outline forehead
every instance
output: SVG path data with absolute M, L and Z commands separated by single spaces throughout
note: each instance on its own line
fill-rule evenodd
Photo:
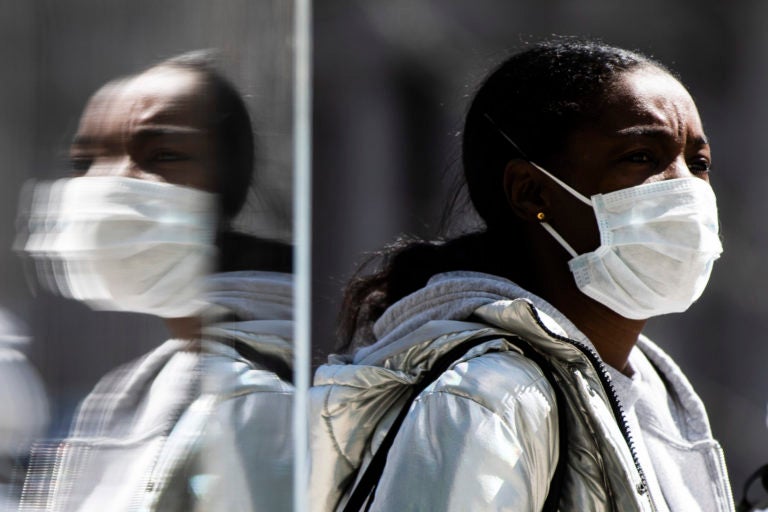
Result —
M 95 94 L 89 102 L 81 118 L 78 133 L 82 135 L 104 136 L 121 134 L 125 135 L 142 126 L 167 125 L 206 131 L 211 112 L 211 99 L 204 81 L 200 75 L 192 71 L 173 68 L 153 68 L 146 72 L 128 79 L 108 84 Z
M 657 68 L 648 66 L 627 72 L 618 77 L 609 89 L 599 120 L 606 130 L 614 130 L 637 124 L 660 127 L 670 130 L 675 136 L 684 138 L 689 135 L 703 136 L 703 127 L 696 105 L 688 92 L 680 82 L 666 72 Z

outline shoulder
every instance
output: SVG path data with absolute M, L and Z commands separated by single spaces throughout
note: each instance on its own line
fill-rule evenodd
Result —
M 419 396 L 418 401 L 428 400 L 430 396 L 448 395 L 470 401 L 496 415 L 509 419 L 519 414 L 548 416 L 553 412 L 556 401 L 555 392 L 540 367 L 534 362 L 515 350 L 508 350 L 499 352 L 488 352 L 475 356 L 464 357 L 443 374 Z
M 558 429 L 557 401 L 554 390 L 538 365 L 515 350 L 488 352 L 463 358 L 445 372 L 415 399 L 401 429 L 421 438 L 451 439 L 450 443 L 439 450 L 455 450 L 458 445 L 463 450 L 478 451 L 478 445 L 490 444 L 501 450 L 505 446 L 515 453 L 526 453 L 529 460 L 542 459 L 551 460 Z
M 273 372 L 263 368 L 253 361 L 246 360 L 230 347 L 222 345 L 217 353 L 206 352 L 203 364 L 202 400 L 208 400 L 211 407 L 207 424 L 208 430 L 214 432 L 226 431 L 231 436 L 252 438 L 281 432 L 291 420 L 293 393 L 293 386 L 279 377 Z
M 538 366 L 516 351 L 486 353 L 461 360 L 425 389 L 413 404 L 399 431 L 388 457 L 372 510 L 475 510 L 511 508 L 528 511 L 540 510 L 558 457 L 558 429 L 556 403 L 554 392 Z

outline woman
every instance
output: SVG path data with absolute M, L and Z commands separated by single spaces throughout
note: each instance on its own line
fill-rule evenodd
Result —
M 54 270 L 53 281 L 63 293 L 99 309 L 140 312 L 163 317 L 172 338 L 139 360 L 107 375 L 81 404 L 68 439 L 38 448 L 24 490 L 22 510 L 289 510 L 292 478 L 291 423 L 292 290 L 290 246 L 232 232 L 230 223 L 244 205 L 252 174 L 254 146 L 250 120 L 244 102 L 233 86 L 214 69 L 204 56 L 191 54 L 166 61 L 139 74 L 108 84 L 95 94 L 85 109 L 70 151 L 75 176 L 36 190 L 26 250 L 41 264 Z
M 641 333 L 648 317 L 685 310 L 698 298 L 721 251 L 714 194 L 709 186 L 710 148 L 693 100 L 677 79 L 662 65 L 638 54 L 596 43 L 561 40 L 537 44 L 504 62 L 480 87 L 467 113 L 463 137 L 463 167 L 471 202 L 486 224 L 484 230 L 443 242 L 416 241 L 398 244 L 387 253 L 382 271 L 349 284 L 342 314 L 342 335 L 347 344 L 368 345 L 349 355 L 337 356 L 318 370 L 312 394 L 314 419 L 312 491 L 316 510 L 341 509 L 353 494 L 351 510 L 367 499 L 369 510 L 622 510 L 732 510 L 732 498 L 720 446 L 713 440 L 703 405 L 673 361 Z M 379 473 L 367 469 L 404 403 L 409 404 Z M 444 372 L 428 373 L 450 351 L 452 359 Z M 410 387 L 425 386 L 412 403 L 406 401 Z

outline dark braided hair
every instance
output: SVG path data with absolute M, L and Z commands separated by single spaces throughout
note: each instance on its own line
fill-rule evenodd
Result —
M 511 275 L 525 263 L 525 247 L 520 248 L 514 233 L 522 233 L 523 220 L 513 214 L 508 204 L 503 185 L 504 171 L 509 161 L 518 158 L 535 162 L 546 167 L 563 149 L 568 135 L 599 115 L 604 92 L 622 73 L 646 66 L 670 72 L 662 65 L 640 54 L 593 41 L 559 38 L 537 44 L 509 58 L 490 74 L 477 91 L 466 115 L 462 141 L 462 159 L 465 181 L 472 204 L 485 223 L 487 229 L 446 241 L 400 240 L 374 257 L 381 259 L 381 270 L 368 276 L 361 276 L 362 267 L 346 287 L 339 324 L 340 350 L 349 349 L 352 344 L 371 343 L 370 326 L 394 302 L 424 286 L 434 274 L 453 270 L 478 271 L 524 281 L 523 277 Z

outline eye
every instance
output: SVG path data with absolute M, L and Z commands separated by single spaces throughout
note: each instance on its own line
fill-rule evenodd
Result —
M 657 160 L 650 152 L 646 151 L 637 151 L 626 156 L 625 159 L 626 161 L 637 164 L 656 164 Z
M 164 150 L 155 151 L 152 155 L 152 161 L 164 163 L 169 162 L 175 162 L 188 160 L 189 158 L 186 154 L 176 151 L 162 149 Z
M 70 168 L 73 174 L 78 175 L 84 174 L 88 171 L 91 166 L 93 162 L 93 158 L 86 156 L 74 156 L 70 158 Z
M 704 158 L 699 158 L 688 163 L 689 170 L 693 173 L 709 173 L 711 170 L 711 163 L 708 159 Z

